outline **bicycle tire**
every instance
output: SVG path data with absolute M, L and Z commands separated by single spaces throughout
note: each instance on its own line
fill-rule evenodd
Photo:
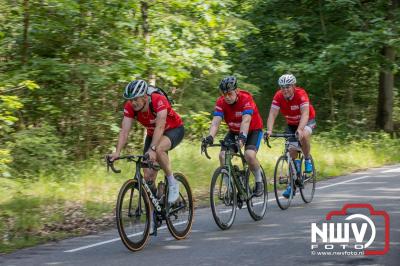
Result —
M 307 198 L 305 190 L 306 185 L 303 181 L 303 186 L 305 187 L 300 189 L 300 193 L 302 198 L 305 203 L 310 203 L 313 199 L 315 191 L 316 181 L 316 171 L 314 162 L 312 157 L 310 154 L 310 158 L 312 163 L 312 174 L 307 180 L 306 178 L 307 182 L 309 180 L 311 181 L 306 183 L 312 186 L 311 190 L 311 194 Z M 304 179 L 305 174 L 302 172 L 301 171 L 301 175 Z M 303 159 L 302 160 L 303 162 Z
M 173 204 L 171 206 L 167 204 L 168 194 L 168 190 L 165 199 L 165 205 L 163 206 L 168 206 L 166 212 L 166 221 L 168 229 L 172 235 L 175 239 L 180 240 L 186 238 L 191 231 L 194 215 L 194 208 L 192 194 L 191 189 L 187 180 L 185 176 L 181 173 L 174 173 L 174 176 L 177 181 L 180 182 L 180 195 L 177 201 Z M 187 221 L 176 222 L 178 210 L 187 210 L 188 214 Z M 177 210 L 175 214 L 171 212 L 175 208 Z M 183 224 L 185 226 L 179 226 Z M 175 220 L 172 219 L 174 216 Z
M 279 207 L 283 210 L 284 210 L 288 209 L 290 205 L 293 198 L 293 180 L 291 176 L 291 171 L 290 166 L 286 157 L 286 156 L 283 155 L 278 158 L 275 168 L 274 173 L 274 190 L 276 201 Z M 280 182 L 281 177 L 282 178 L 288 179 L 288 184 L 292 187 L 291 192 L 289 196 L 285 202 L 284 197 L 280 197 L 279 192 L 280 191 L 278 185 Z M 282 169 L 279 171 L 280 163 L 282 163 L 282 167 L 281 168 L 283 168 L 283 164 L 287 164 L 287 169 L 282 170 Z
M 256 197 L 252 196 L 251 198 L 247 199 L 246 203 L 248 211 L 253 220 L 257 221 L 262 220 L 267 210 L 268 201 L 268 197 L 267 180 L 263 169 L 260 165 L 262 176 L 262 180 L 264 187 L 264 192 L 262 196 Z M 247 169 L 246 173 L 246 177 L 247 183 L 246 181 L 247 190 L 252 190 L 249 184 L 250 182 L 250 171 L 251 170 Z M 260 205 L 262 204 L 261 209 L 260 207 L 261 210 L 257 213 L 255 206 Z M 251 200 L 255 198 L 256 199 L 262 200 L 255 203 Z
M 210 188 L 210 203 L 212 211 L 213 217 L 217 225 L 220 229 L 225 230 L 229 229 L 232 225 L 234 221 L 237 209 L 237 195 L 236 188 L 233 183 L 234 183 L 231 176 L 229 175 L 230 181 L 224 183 L 223 176 L 224 175 L 223 170 L 227 172 L 229 170 L 225 167 L 218 167 L 215 171 L 212 178 Z M 222 206 L 225 205 L 227 210 L 220 211 L 220 209 L 216 201 Z M 227 215 L 227 219 L 222 219 L 222 215 L 230 211 L 231 209 L 230 215 Z M 226 190 L 222 196 L 222 191 L 221 186 L 226 186 Z
M 116 207 L 116 220 L 118 232 L 123 243 L 129 250 L 134 251 L 138 251 L 144 248 L 147 244 L 149 239 L 150 227 L 150 204 L 148 196 L 142 186 L 142 192 L 140 197 L 139 197 L 142 202 L 142 209 L 144 206 L 145 214 L 143 215 L 140 214 L 141 211 L 138 207 L 132 207 L 132 204 L 135 204 L 135 199 L 132 199 L 132 196 L 139 193 L 137 180 L 131 179 L 125 182 L 121 188 L 118 197 Z M 139 215 L 139 222 L 145 219 L 143 233 L 137 232 L 132 234 L 132 232 L 128 233 L 128 223 L 132 224 L 132 219 L 134 225 L 137 221 Z M 127 206 L 125 205 L 128 204 L 128 215 L 125 214 L 123 208 Z M 124 200 L 130 190 L 131 193 L 127 201 Z M 131 217 L 131 210 L 135 208 L 135 215 Z M 138 235 L 138 241 L 132 238 Z M 137 214 L 138 210 L 139 214 Z

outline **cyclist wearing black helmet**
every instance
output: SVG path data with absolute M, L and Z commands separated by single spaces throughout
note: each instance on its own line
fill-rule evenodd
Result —
M 208 135 L 203 141 L 203 145 L 212 144 L 221 122 L 223 118 L 229 127 L 229 131 L 225 137 L 225 140 L 234 140 L 237 136 L 241 147 L 245 146 L 245 158 L 256 179 L 255 194 L 262 195 L 264 189 L 263 186 L 260 164 L 256 157 L 262 138 L 262 133 L 263 123 L 257 107 L 250 93 L 246 91 L 239 89 L 237 85 L 237 79 L 233 76 L 228 76 L 221 81 L 219 87 L 221 96 L 217 99 L 215 107 L 214 115 Z M 219 158 L 222 166 L 224 163 L 225 149 L 222 147 Z
M 143 152 L 149 154 L 149 160 L 158 162 L 163 170 L 168 179 L 169 187 L 168 202 L 175 202 L 179 196 L 179 184 L 174 178 L 167 151 L 174 149 L 182 140 L 184 135 L 184 129 L 182 119 L 172 108 L 166 96 L 159 93 L 151 93 L 148 91 L 156 89 L 150 86 L 143 80 L 136 80 L 131 82 L 126 86 L 123 97 L 127 100 L 124 107 L 124 116 L 116 150 L 111 156 L 111 160 L 118 158 L 127 141 L 132 124 L 135 119 L 146 128 L 147 132 Z M 148 168 L 144 168 L 144 176 L 147 181 L 154 181 L 157 175 L 157 171 Z

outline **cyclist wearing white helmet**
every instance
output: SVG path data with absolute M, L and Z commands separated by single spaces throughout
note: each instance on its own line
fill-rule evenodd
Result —
M 179 196 L 179 184 L 174 178 L 167 151 L 174 149 L 182 140 L 184 135 L 184 129 L 182 119 L 172 108 L 167 98 L 164 94 L 154 92 L 157 89 L 148 85 L 145 80 L 136 80 L 131 82 L 126 86 L 123 97 L 127 100 L 124 107 L 124 116 L 116 150 L 111 156 L 111 160 L 118 158 L 127 141 L 132 124 L 135 119 L 146 128 L 147 132 L 143 153 L 148 153 L 150 161 L 157 161 L 160 165 L 168 179 L 169 189 L 168 202 L 173 203 Z M 157 171 L 148 168 L 144 168 L 144 174 L 146 181 L 154 181 L 157 175 Z M 150 93 L 150 88 L 153 93 Z
M 267 129 L 266 136 L 271 136 L 275 120 L 279 112 L 286 118 L 287 126 L 286 133 L 297 133 L 305 159 L 305 172 L 308 173 L 312 172 L 312 164 L 310 158 L 310 140 L 313 130 L 316 126 L 315 117 L 315 111 L 309 99 L 308 95 L 304 89 L 296 86 L 296 79 L 294 75 L 290 74 L 284 74 L 279 78 L 278 83 L 280 89 L 275 94 L 272 103 L 267 122 Z M 290 139 L 291 145 L 290 151 L 292 158 L 296 159 L 297 153 L 297 139 Z M 283 194 L 284 198 L 290 196 L 290 185 Z

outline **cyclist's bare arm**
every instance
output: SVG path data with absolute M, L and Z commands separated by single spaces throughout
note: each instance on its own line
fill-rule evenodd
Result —
M 166 109 L 157 113 L 156 120 L 156 124 L 150 147 L 155 146 L 157 147 L 159 143 L 164 132 L 167 116 L 167 109 Z
M 240 132 L 247 136 L 250 124 L 252 117 L 251 115 L 247 114 L 246 114 L 242 116 L 242 120 L 240 128 Z
M 272 133 L 273 128 L 275 120 L 279 113 L 279 109 L 271 107 L 268 118 L 267 123 L 267 132 Z
M 212 120 L 211 125 L 209 132 L 209 136 L 210 135 L 214 138 L 217 133 L 219 127 L 222 120 L 222 117 L 218 116 L 214 116 Z
M 122 122 L 122 126 L 119 135 L 118 142 L 115 153 L 114 152 L 111 156 L 111 160 L 113 160 L 118 157 L 119 157 L 120 154 L 127 141 L 129 134 L 129 132 L 132 126 L 133 120 L 133 118 L 125 117 L 124 117 Z
M 306 106 L 302 106 L 300 110 L 301 112 L 301 116 L 299 124 L 298 129 L 303 130 L 304 130 L 305 125 L 306 126 L 309 119 L 309 105 L 304 105 Z

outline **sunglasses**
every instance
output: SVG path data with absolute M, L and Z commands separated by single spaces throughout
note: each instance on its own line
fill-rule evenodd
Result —
M 221 91 L 221 94 L 226 97 L 227 96 L 231 96 L 235 95 L 235 90 L 233 90 L 225 92 Z
M 284 86 L 280 86 L 280 89 L 284 90 L 282 89 L 288 89 L 292 87 L 292 85 L 286 85 Z

